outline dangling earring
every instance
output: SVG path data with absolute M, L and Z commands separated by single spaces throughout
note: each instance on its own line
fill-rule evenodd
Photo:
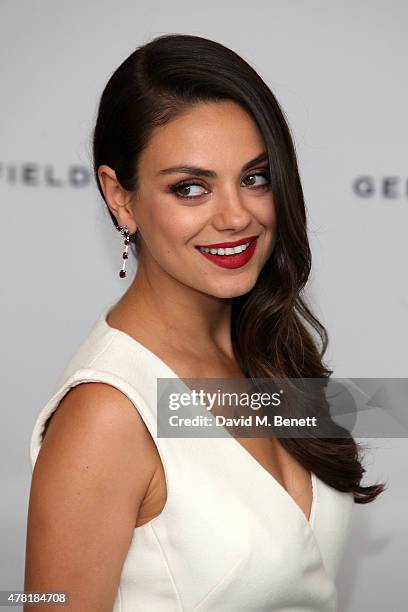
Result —
M 119 272 L 119 276 L 122 278 L 126 278 L 126 262 L 128 258 L 128 252 L 130 240 L 129 237 L 129 231 L 127 226 L 116 226 L 116 229 L 121 232 L 121 233 L 124 237 L 124 241 L 125 249 L 123 253 L 122 252 L 123 263 L 122 268 Z

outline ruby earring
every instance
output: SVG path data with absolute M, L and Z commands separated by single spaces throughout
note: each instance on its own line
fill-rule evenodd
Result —
M 130 240 L 129 237 L 129 231 L 127 226 L 116 226 L 116 229 L 121 232 L 121 233 L 124 237 L 124 241 L 125 249 L 122 254 L 123 262 L 122 268 L 119 272 L 119 276 L 122 278 L 126 278 L 126 262 L 128 258 L 128 252 Z

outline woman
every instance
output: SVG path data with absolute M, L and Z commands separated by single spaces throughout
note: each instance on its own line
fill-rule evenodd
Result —
M 196 36 L 166 34 L 135 50 L 111 76 L 100 101 L 93 142 L 95 179 L 113 222 L 125 240 L 121 276 L 125 276 L 129 241 L 138 262 L 135 278 L 121 298 L 104 309 L 91 332 L 65 370 L 54 395 L 38 416 L 31 439 L 32 480 L 28 522 L 25 590 L 65 590 L 70 595 L 72 609 L 92 611 L 267 611 L 272 610 L 321 611 L 336 610 L 335 576 L 347 536 L 353 503 L 373 502 L 385 485 L 360 486 L 364 471 L 354 439 L 272 438 L 169 438 L 156 436 L 157 378 L 209 378 L 328 377 L 332 372 L 321 363 L 327 344 L 326 331 L 310 311 L 301 292 L 309 276 L 311 258 L 307 236 L 305 208 L 293 143 L 281 108 L 266 84 L 244 60 L 221 44 Z M 310 330 L 317 331 L 323 345 L 320 352 Z

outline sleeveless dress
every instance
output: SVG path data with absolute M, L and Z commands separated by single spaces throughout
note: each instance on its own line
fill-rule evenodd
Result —
M 123 566 L 113 612 L 327 612 L 337 610 L 336 574 L 350 530 L 353 501 L 353 494 L 340 492 L 325 483 L 312 473 L 313 501 L 309 519 L 281 484 L 231 435 L 220 438 L 166 438 L 157 436 L 157 378 L 179 378 L 156 354 L 127 334 L 108 325 L 106 317 L 115 302 L 111 302 L 102 312 L 63 372 L 53 395 L 37 416 L 30 440 L 30 459 L 32 471 L 40 449 L 45 422 L 70 388 L 84 382 L 97 381 L 115 386 L 135 404 L 156 445 L 164 468 L 167 487 L 167 501 L 161 514 L 135 529 Z

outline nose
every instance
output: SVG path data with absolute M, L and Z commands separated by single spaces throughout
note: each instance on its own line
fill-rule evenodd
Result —
M 216 211 L 213 217 L 213 224 L 216 230 L 221 230 L 229 229 L 237 231 L 244 229 L 252 222 L 252 215 L 245 203 L 244 198 L 234 187 L 230 189 L 226 189 L 219 193 L 219 198 L 216 204 Z

